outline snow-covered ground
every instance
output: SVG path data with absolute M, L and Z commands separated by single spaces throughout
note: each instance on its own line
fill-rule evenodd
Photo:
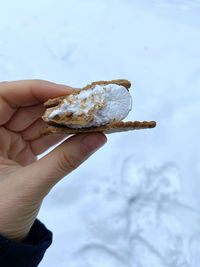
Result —
M 134 101 L 134 107 L 127 119 L 134 120 L 156 120 L 158 124 L 156 129 L 123 133 L 108 136 L 108 143 L 90 159 L 56 186 L 45 200 L 39 218 L 54 232 L 54 242 L 47 252 L 40 267 L 170 267 L 200 267 L 200 144 L 199 140 L 200 128 L 199 124 L 200 112 L 200 0 L 194 0 L 68 0 L 42 0 L 22 1 L 0 0 L 0 80 L 10 80 L 30 78 L 45 79 L 77 87 L 82 86 L 91 81 L 106 79 L 125 78 L 129 79 L 133 85 L 131 90 Z

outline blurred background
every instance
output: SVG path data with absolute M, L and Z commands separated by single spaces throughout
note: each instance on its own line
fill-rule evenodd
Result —
M 84 164 L 57 185 L 45 200 L 39 217 L 54 234 L 54 242 L 47 252 L 40 266 L 45 267 L 174 267 L 200 267 L 200 147 L 199 143 L 200 129 L 199 123 L 200 113 L 200 0 L 194 0 L 68 0 L 12 0 L 0 0 L 0 80 L 43 79 L 78 87 L 82 87 L 92 81 L 125 78 L 132 82 L 131 92 L 134 104 L 127 120 L 157 120 L 157 128 L 153 129 L 109 135 L 107 144 Z

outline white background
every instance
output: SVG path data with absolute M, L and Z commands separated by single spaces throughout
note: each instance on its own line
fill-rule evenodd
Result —
M 132 82 L 131 94 L 135 105 L 126 120 L 157 120 L 157 129 L 115 134 L 108 136 L 108 143 L 82 166 L 56 185 L 44 202 L 39 217 L 54 234 L 54 242 L 45 255 L 40 267 L 151 267 L 200 267 L 200 189 L 200 147 L 199 143 L 200 125 L 200 0 L 111 0 L 46 0 L 22 1 L 0 0 L 0 80 L 44 79 L 77 87 L 81 87 L 92 81 L 125 78 Z

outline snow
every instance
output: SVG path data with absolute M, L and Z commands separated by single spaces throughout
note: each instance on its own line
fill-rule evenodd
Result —
M 56 0 L 14 1 L 0 1 L 1 16 L 0 21 L 0 80 L 9 80 L 35 78 L 44 79 L 77 87 L 84 86 L 90 81 L 126 78 L 132 82 L 133 109 L 127 119 L 134 120 L 156 120 L 158 124 L 156 129 L 122 133 L 108 136 L 108 143 L 79 168 L 56 185 L 44 202 L 39 217 L 54 233 L 54 242 L 47 252 L 40 266 L 79 267 L 186 267 L 200 267 L 200 217 L 199 198 L 200 179 L 199 146 L 200 84 L 200 0 L 168 0 L 115 0 L 111 1 L 101 0 Z

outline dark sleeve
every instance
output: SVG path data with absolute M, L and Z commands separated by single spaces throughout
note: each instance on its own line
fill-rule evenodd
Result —
M 0 235 L 0 267 L 35 267 L 39 264 L 42 259 L 47 248 L 51 245 L 52 241 L 52 234 L 40 221 L 36 219 L 27 237 L 23 243 L 16 242 L 8 239 Z

